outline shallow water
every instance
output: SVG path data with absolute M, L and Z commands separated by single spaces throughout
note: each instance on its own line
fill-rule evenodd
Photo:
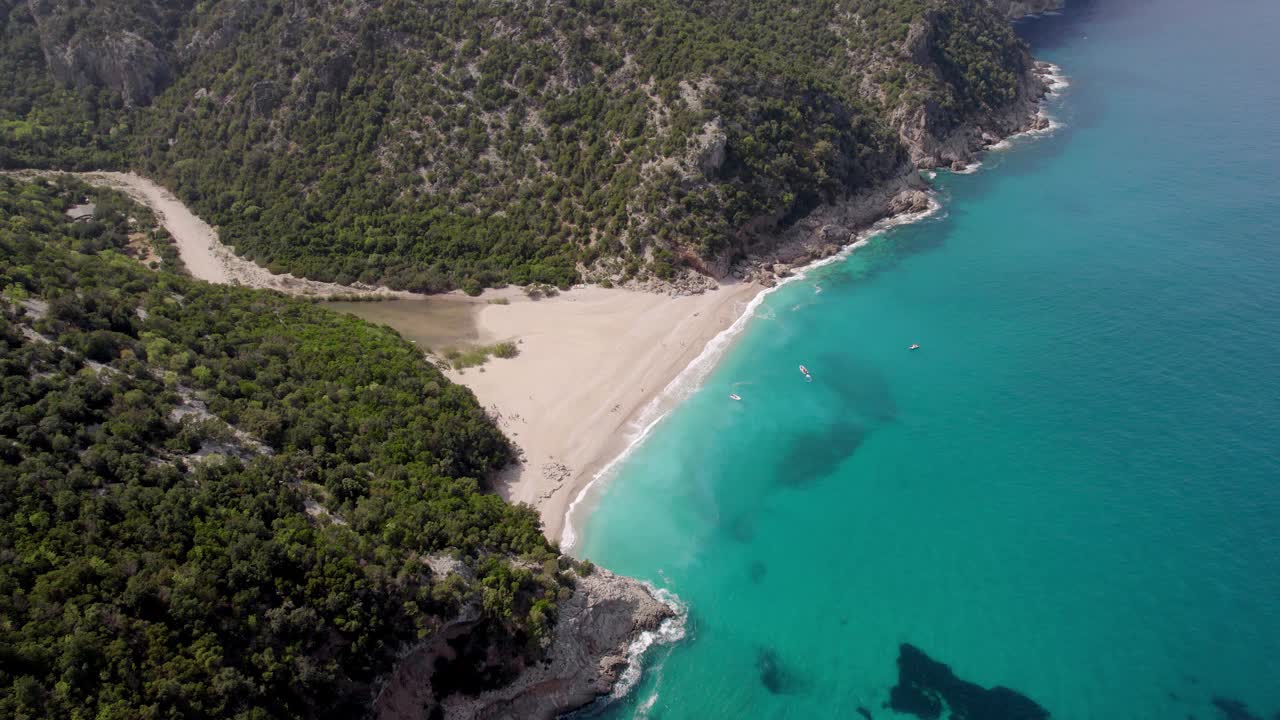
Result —
M 1052 137 L 1016 142 L 973 175 L 939 175 L 937 185 L 945 210 L 930 220 L 889 232 L 849 258 L 774 292 L 704 386 L 667 418 L 601 488 L 574 552 L 674 591 L 691 609 L 686 640 L 649 655 L 646 678 L 606 716 L 666 718 L 855 717 L 860 706 L 884 718 L 900 643 L 913 643 L 969 681 L 1023 692 L 1059 718 L 1217 718 L 1212 697 L 1236 698 L 1267 719 L 1280 712 L 1280 224 L 1280 84 L 1273 80 L 1280 4 L 1263 0 L 1216 4 L 1179 0 L 1076 2 L 1063 14 L 1022 25 L 1038 56 L 1061 65 L 1072 83 L 1051 110 L 1065 125 Z M 802 362 L 815 378 L 807 384 L 796 368 Z

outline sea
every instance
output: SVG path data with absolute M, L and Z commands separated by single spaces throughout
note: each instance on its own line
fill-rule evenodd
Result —
M 595 716 L 610 718 L 899 718 L 890 698 L 915 698 L 921 712 L 983 720 L 1047 715 L 1066 719 L 1239 720 L 1280 718 L 1280 55 L 1280 3 L 1275 0 L 1071 0 L 1063 12 L 1017 24 L 1036 56 L 1060 66 L 1067 82 L 1047 105 L 1058 126 L 1050 135 L 1019 138 L 986 155 L 972 174 L 939 173 L 933 181 L 940 209 L 925 220 L 883 231 L 845 259 L 814 269 L 766 296 L 708 375 L 686 378 L 685 398 L 591 488 L 574 513 L 574 554 L 661 588 L 688 613 L 643 655 L 643 675 Z M 902 663 L 909 649 L 945 665 Z

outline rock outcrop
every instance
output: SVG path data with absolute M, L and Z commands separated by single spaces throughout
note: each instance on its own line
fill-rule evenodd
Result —
M 27 6 L 36 25 L 42 51 L 51 73 L 61 82 L 77 87 L 104 87 L 118 93 L 125 105 L 144 105 L 169 84 L 175 73 L 175 55 L 172 45 L 176 30 L 176 19 L 190 12 L 195 0 L 177 0 L 173 2 L 140 3 L 134 6 L 60 2 L 56 0 L 27 0 Z
M 379 720 L 415 720 L 439 717 L 463 720 L 550 719 L 588 705 L 611 694 L 630 669 L 638 674 L 638 655 L 664 628 L 671 633 L 682 619 L 675 603 L 659 599 L 645 584 L 598 568 L 576 578 L 576 589 L 568 600 L 562 601 L 544 660 L 528 667 L 501 688 L 472 695 L 457 692 L 439 698 L 432 682 L 436 670 L 453 658 L 451 646 L 475 628 L 480 619 L 479 612 L 465 614 L 406 655 L 374 703 L 373 716 Z
M 884 218 L 927 212 L 932 204 L 921 171 L 936 168 L 963 171 L 976 161 L 983 151 L 1017 133 L 1046 130 L 1051 125 L 1039 106 L 1051 89 L 1052 64 L 1036 62 L 1026 50 L 1021 50 L 1008 60 L 1018 79 L 1012 97 L 1000 105 L 960 113 L 930 100 L 920 104 L 901 104 L 892 119 L 909 156 L 896 177 L 871 188 L 817 207 L 787 228 L 777 231 L 771 222 L 760 222 L 766 232 L 746 232 L 753 238 L 745 254 L 713 259 L 705 267 L 725 270 L 719 277 L 731 276 L 772 286 L 776 279 L 791 274 L 791 269 L 829 256 L 856 241 L 862 232 Z M 939 41 L 936 15 L 928 13 L 911 28 L 901 50 L 929 72 L 939 72 L 935 44 Z M 1028 0 L 1024 2 L 994 2 L 999 9 L 1014 12 L 1060 8 L 1060 0 Z M 779 263 L 788 269 L 785 274 L 775 271 Z

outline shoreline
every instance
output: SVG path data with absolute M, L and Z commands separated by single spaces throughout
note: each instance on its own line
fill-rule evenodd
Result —
M 881 194 L 885 203 L 885 214 L 851 233 L 849 240 L 834 253 L 812 259 L 770 284 L 760 284 L 753 275 L 750 283 L 760 290 L 748 301 L 742 313 L 730 323 L 705 339 L 703 352 L 677 373 L 636 414 L 625 426 L 632 430 L 621 439 L 616 452 L 596 459 L 591 465 L 598 468 L 589 478 L 575 476 L 573 499 L 564 507 L 558 522 L 555 516 L 558 506 L 547 508 L 534 505 L 543 517 L 544 531 L 553 542 L 560 542 L 561 552 L 569 552 L 578 540 L 573 523 L 575 514 L 597 486 L 634 451 L 675 407 L 698 390 L 737 336 L 744 330 L 755 311 L 770 294 L 788 284 L 804 280 L 811 271 L 843 260 L 878 236 L 893 228 L 926 220 L 942 211 L 943 207 L 931 187 L 924 191 L 928 203 L 922 209 L 919 204 L 895 210 L 894 201 L 903 191 L 910 192 L 914 187 L 910 175 L 917 174 L 931 178 L 940 170 L 971 175 L 983 166 L 979 158 L 960 170 L 942 168 L 914 170 L 871 191 L 869 195 Z M 1047 112 L 1045 104 L 1071 84 L 1059 66 L 1043 61 L 1034 61 L 1034 72 L 1044 84 L 1044 93 L 1035 101 L 1035 112 L 1025 119 L 1022 129 L 983 145 L 979 153 L 1009 151 L 1018 139 L 1053 135 L 1063 124 Z
M 1016 138 L 1050 135 L 1062 125 L 1047 114 L 1044 103 L 1070 84 L 1059 67 L 1033 60 L 1042 90 L 1013 132 L 998 138 L 969 125 L 956 131 L 982 137 L 966 151 L 971 161 L 963 167 L 911 168 L 865 192 L 814 212 L 760 254 L 738 263 L 738 276 L 700 294 L 579 286 L 556 296 L 534 302 L 516 288 L 490 290 L 468 299 L 479 344 L 517 341 L 520 355 L 463 371 L 445 370 L 447 377 L 469 388 L 519 450 L 519 460 L 492 479 L 493 489 L 507 501 L 528 503 L 540 513 L 547 537 L 567 551 L 578 541 L 573 521 L 602 479 L 606 478 L 679 403 L 698 389 L 768 295 L 820 266 L 843 260 L 884 230 L 930 217 L 942 209 L 926 180 L 942 170 L 963 174 L 981 168 L 977 154 L 1008 149 Z M 167 189 L 136 173 L 18 170 L 5 173 L 21 177 L 74 176 L 90 183 L 121 190 L 151 209 L 171 236 L 191 276 L 214 283 L 242 285 L 311 298 L 350 299 L 353 294 L 433 302 L 457 302 L 460 294 L 426 295 L 371 286 L 347 286 L 273 274 L 220 243 L 216 230 L 200 219 Z
M 541 514 L 548 539 L 559 542 L 570 506 L 596 477 L 634 442 L 636 428 L 663 412 L 657 405 L 675 380 L 700 361 L 710 340 L 741 320 L 764 286 L 737 281 L 697 295 L 670 295 L 584 286 L 536 302 L 511 291 L 499 291 L 510 303 L 477 305 L 475 319 L 481 344 L 515 341 L 520 352 L 516 358 L 493 360 L 480 367 L 445 372 L 450 379 L 469 388 L 521 452 L 521 458 L 491 481 L 505 501 L 529 503 Z
M 625 444 L 620 451 L 595 463 L 599 468 L 587 481 L 581 482 L 574 498 L 565 509 L 559 537 L 562 552 L 569 552 L 578 540 L 573 524 L 573 517 L 580 504 L 589 497 L 592 489 L 630 455 L 677 406 L 697 392 L 739 335 L 743 332 L 759 307 L 771 295 L 787 285 L 805 280 L 812 271 L 844 260 L 876 237 L 893 228 L 926 220 L 941 211 L 942 205 L 930 194 L 928 207 L 921 211 L 905 212 L 883 218 L 855 234 L 856 239 L 833 255 L 811 261 L 771 286 L 762 286 L 748 302 L 740 315 L 706 342 L 701 353 L 678 373 L 640 410 L 636 419 L 629 424 L 635 431 L 625 437 Z

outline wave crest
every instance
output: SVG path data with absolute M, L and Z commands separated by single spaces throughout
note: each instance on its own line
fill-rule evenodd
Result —
M 643 673 L 643 657 L 653 645 L 669 645 L 677 642 L 685 637 L 688 617 L 688 608 L 680 600 L 678 596 L 668 590 L 657 588 L 648 582 L 645 585 L 654 598 L 660 601 L 674 612 L 674 616 L 663 621 L 657 630 L 642 632 L 627 648 L 627 666 L 623 671 L 613 689 L 611 699 L 619 699 L 628 694 L 639 681 Z M 648 701 L 646 705 L 651 706 L 658 696 L 656 692 Z

